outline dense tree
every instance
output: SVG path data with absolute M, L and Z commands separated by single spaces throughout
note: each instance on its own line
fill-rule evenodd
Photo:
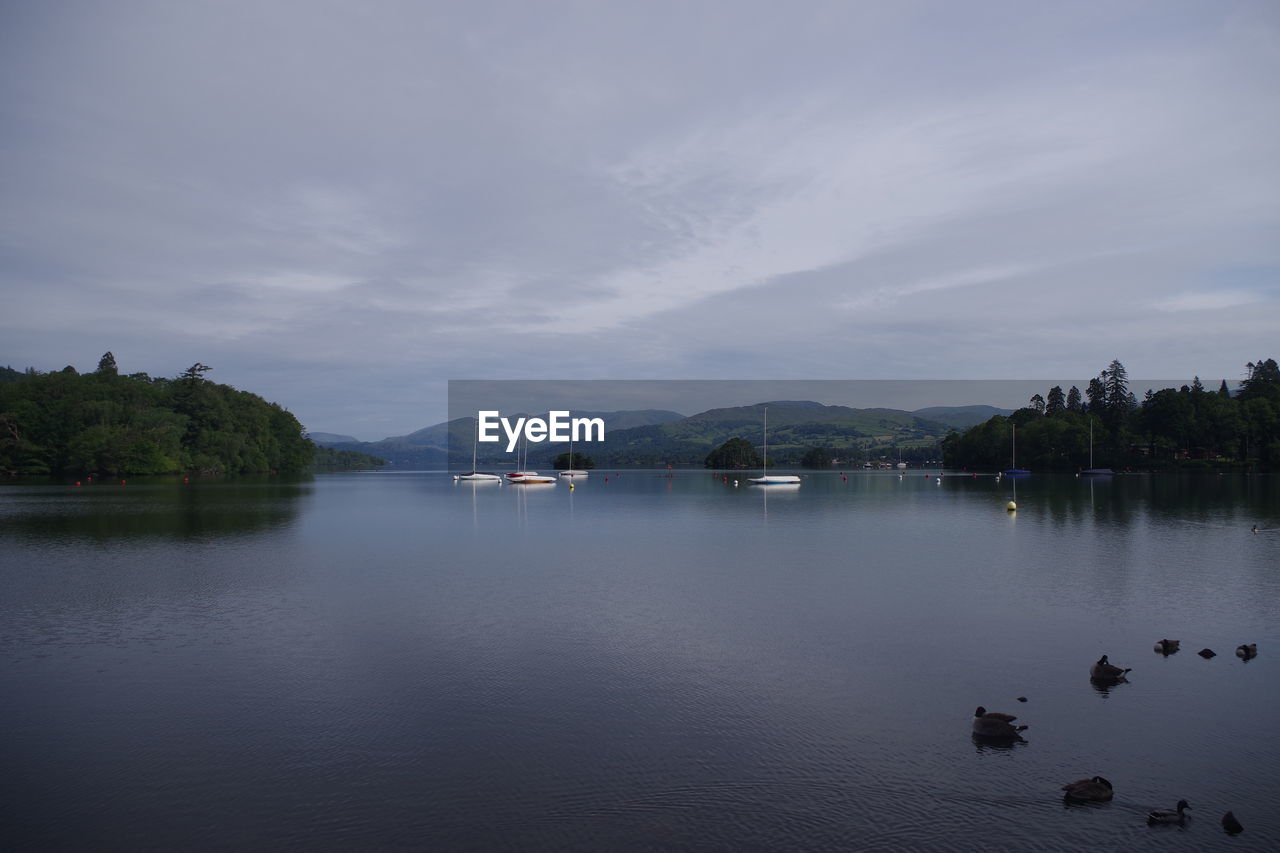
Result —
M 740 437 L 736 437 L 728 440 L 708 454 L 705 460 L 705 467 L 716 469 L 747 469 L 760 468 L 763 463 L 762 458 L 751 443 Z
M 1039 394 L 1035 394 L 1030 399 L 1030 408 L 1034 409 L 1037 413 L 1042 415 L 1046 413 L 1047 405 L 1044 397 Z
M 1251 362 L 1247 364 L 1248 375 L 1242 384 L 1239 396 L 1240 400 L 1265 399 L 1280 403 L 1280 368 L 1275 359 L 1266 359 L 1255 363 Z
M 116 360 L 112 352 L 108 351 L 100 359 L 96 372 L 100 374 L 114 375 L 118 375 L 118 368 Z
M 0 470 L 10 473 L 60 473 L 143 474 L 176 472 L 227 473 L 304 470 L 311 464 L 315 450 L 295 417 L 284 409 L 253 394 L 203 380 L 202 374 L 210 368 L 198 363 L 176 380 L 119 375 L 111 367 L 115 359 L 104 356 L 98 372 L 81 376 L 71 369 L 49 374 L 28 373 L 20 381 L 0 383 Z
M 568 470 L 572 469 L 581 470 L 588 470 L 596 468 L 593 458 L 577 452 L 570 453 L 566 452 L 556 456 L 553 461 L 553 467 L 557 470 Z
M 314 464 L 314 468 L 329 470 L 355 470 L 377 468 L 388 464 L 385 459 L 353 450 L 340 450 L 328 447 L 317 446 Z
M 815 447 L 807 450 L 801 458 L 801 466 L 807 468 L 822 469 L 831 467 L 835 454 L 834 450 L 829 447 Z
M 1128 387 L 1128 377 L 1118 359 L 1089 383 L 1087 418 L 1072 408 L 1081 398 L 1076 387 L 1067 395 L 1066 410 L 1052 418 L 1036 418 L 1034 407 L 1022 408 L 1007 418 L 998 416 L 961 434 L 952 434 L 943 441 L 944 463 L 956 467 L 1003 467 L 1008 456 L 1001 442 L 1008 442 L 1009 421 L 1017 426 L 1019 465 L 1046 470 L 1070 470 L 1085 466 L 1088 456 L 1090 419 L 1097 419 L 1094 434 L 1095 465 L 1105 467 L 1164 464 L 1190 459 L 1190 465 L 1214 458 L 1273 468 L 1280 464 L 1280 371 L 1273 359 L 1248 364 L 1249 377 L 1238 396 L 1231 396 L 1224 380 L 1217 393 L 1208 392 L 1198 378 L 1178 389 L 1148 390 L 1140 407 Z M 1058 399 L 1054 389 L 1049 389 L 1050 402 Z M 1100 437 L 1096 425 L 1104 428 Z

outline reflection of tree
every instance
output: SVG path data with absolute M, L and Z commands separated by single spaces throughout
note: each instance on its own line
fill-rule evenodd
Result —
M 66 500 L 58 503 L 56 512 L 50 512 L 48 502 L 40 500 L 25 504 L 18 498 L 16 512 L 5 519 L 8 527 L 35 541 L 64 541 L 70 539 L 86 539 L 99 542 L 154 539 L 186 541 L 249 535 L 293 523 L 299 514 L 300 499 L 311 494 L 310 480 L 281 481 L 277 478 L 253 478 L 231 482 L 161 485 L 135 480 L 120 486 L 117 481 L 84 487 Z

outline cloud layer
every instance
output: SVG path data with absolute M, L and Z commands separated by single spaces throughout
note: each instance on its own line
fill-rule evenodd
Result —
M 314 3 L 9 4 L 0 14 L 1 280 L 0 359 L 18 367 L 90 369 L 111 348 L 125 370 L 172 376 L 197 360 L 215 366 L 214 378 L 283 402 L 311 428 L 374 438 L 410 431 L 443 416 L 445 380 L 455 378 L 972 378 L 1091 375 L 1118 356 L 1133 374 L 1239 379 L 1245 361 L 1277 356 L 1280 151 L 1280 14 L 1272 2 L 946 3 Z

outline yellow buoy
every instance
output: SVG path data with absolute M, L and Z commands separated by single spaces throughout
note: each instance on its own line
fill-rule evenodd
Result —
M 1007 505 L 1006 510 L 1011 512 L 1016 511 L 1017 507 L 1016 503 L 1013 501 L 1009 501 Z

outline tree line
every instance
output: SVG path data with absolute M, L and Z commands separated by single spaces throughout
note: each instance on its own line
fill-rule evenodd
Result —
M 1117 359 L 1088 383 L 1083 394 L 1076 386 L 1065 392 L 1059 385 L 1031 398 L 1028 405 L 1007 416 L 998 415 L 962 433 L 953 433 L 942 440 L 943 458 L 946 467 L 969 469 L 1001 469 L 1011 466 L 1015 427 L 1017 466 L 1044 471 L 1072 471 L 1088 467 L 1139 468 L 1225 464 L 1273 470 L 1280 466 L 1280 367 L 1273 358 L 1247 363 L 1247 377 L 1234 393 L 1223 379 L 1215 391 L 1205 387 L 1198 378 L 1178 388 L 1148 389 L 1140 402 L 1130 390 L 1127 371 Z
M 162 474 L 166 473 L 225 474 L 260 472 L 298 473 L 313 465 L 316 449 L 292 413 L 256 395 L 207 380 L 203 375 L 212 368 L 197 362 L 176 378 L 152 378 L 142 372 L 121 376 L 113 353 L 104 353 L 94 373 L 79 374 L 73 366 L 47 373 L 0 368 L 0 470 L 8 474 Z

